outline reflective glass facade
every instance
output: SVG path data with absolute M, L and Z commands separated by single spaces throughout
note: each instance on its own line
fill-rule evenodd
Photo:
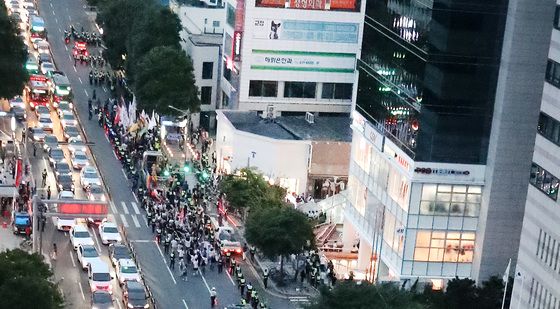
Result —
M 360 76 L 356 110 L 383 131 L 387 136 L 416 161 L 483 164 L 486 160 L 505 19 L 507 0 L 368 0 L 365 21 L 362 56 L 359 62 Z

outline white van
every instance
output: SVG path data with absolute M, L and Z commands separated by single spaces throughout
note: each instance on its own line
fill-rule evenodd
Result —
M 88 265 L 88 279 L 91 291 L 93 292 L 98 290 L 105 291 L 112 293 L 112 281 L 113 277 L 111 274 L 110 269 L 106 262 L 98 260 L 93 262 Z

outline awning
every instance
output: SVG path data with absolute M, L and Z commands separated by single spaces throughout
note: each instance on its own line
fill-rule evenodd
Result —
M 15 197 L 19 196 L 18 191 L 15 186 L 1 186 L 0 184 L 0 197 Z

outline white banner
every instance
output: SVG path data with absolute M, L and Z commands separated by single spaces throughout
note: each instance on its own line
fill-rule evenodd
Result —
M 265 50 L 252 50 L 252 60 L 251 69 L 258 70 L 275 70 L 298 71 L 308 71 L 338 73 L 354 73 L 355 69 L 356 54 L 340 53 L 316 52 L 282 51 Z

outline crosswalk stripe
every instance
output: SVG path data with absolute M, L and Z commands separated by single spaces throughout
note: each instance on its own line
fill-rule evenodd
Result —
M 121 214 L 120 213 L 120 217 L 122 222 L 124 226 L 124 227 L 128 228 L 129 226 L 129 225 L 126 219 L 125 215 Z
M 140 224 L 136 216 L 135 215 L 131 215 L 132 218 L 135 226 L 136 228 L 140 228 Z
M 131 204 L 136 214 L 140 215 L 140 212 L 138 207 L 136 203 L 135 202 L 131 202 Z
M 118 212 L 112 200 L 110 203 L 110 205 L 111 209 L 114 214 L 117 214 Z
M 125 202 L 121 202 L 122 206 L 124 210 L 125 214 L 129 214 L 129 211 L 127 207 Z

